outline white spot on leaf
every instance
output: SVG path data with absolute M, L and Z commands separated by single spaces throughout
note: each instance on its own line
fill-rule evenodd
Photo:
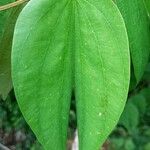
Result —
M 98 115 L 101 116 L 102 116 L 102 113 L 100 111 Z

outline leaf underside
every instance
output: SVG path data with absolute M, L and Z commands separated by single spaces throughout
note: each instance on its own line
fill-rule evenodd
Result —
M 129 83 L 129 55 L 127 35 L 123 20 L 118 10 L 111 0 L 106 1 L 90 0 L 66 0 L 60 1 L 38 0 L 31 0 L 23 10 L 18 19 L 14 34 L 12 60 L 13 82 L 18 102 L 22 112 L 26 120 L 45 149 L 60 150 L 66 150 L 66 145 L 68 118 L 68 114 L 70 106 L 71 92 L 75 90 L 77 105 L 77 113 L 79 137 L 79 146 L 80 150 L 98 150 L 100 146 L 104 141 L 116 124 L 124 107 L 127 95 Z
M 4 100 L 6 99 L 8 94 L 12 88 L 11 71 L 11 55 L 12 41 L 14 29 L 15 23 L 20 11 L 22 8 L 22 6 L 20 6 L 9 10 L 0 12 L 0 95 Z M 12 0 L 5 0 L 2 2 L 0 2 L 0 5 L 4 5 L 5 4 L 14 1 Z
M 0 40 L 1 38 L 4 30 L 5 24 L 6 22 L 10 12 L 10 10 L 5 10 L 7 11 L 0 11 Z M 4 1 L 0 1 L 0 6 L 1 6 L 14 1 L 15 0 L 2 0 Z
M 4 62 L 7 62 L 6 58 L 4 60 L 3 57 L 4 59 L 3 55 L 8 53 L 7 52 L 7 51 L 4 50 L 6 49 L 2 49 L 3 45 L 2 41 L 4 38 L 3 39 L 4 30 L 6 23 L 7 20 L 9 16 L 10 12 L 11 11 L 1 11 L 0 14 L 0 98 L 1 96 L 3 100 L 4 99 L 8 96 L 7 95 L 11 88 L 10 81 L 10 72 L 11 71 L 6 71 L 8 67 L 8 65 L 4 65 L 3 61 Z M 12 1 L 13 0 L 2 0 L 4 1 L 0 1 L 0 6 Z M 9 57 L 9 62 L 10 62 L 10 55 L 6 57 L 8 57 Z M 9 72 L 9 73 L 5 73 L 5 72 Z M 10 70 L 10 66 L 9 69 Z

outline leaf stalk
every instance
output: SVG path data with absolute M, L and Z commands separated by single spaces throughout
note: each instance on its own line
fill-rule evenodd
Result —
M 15 7 L 29 1 L 30 0 L 16 0 L 18 1 L 14 2 L 1 6 L 0 7 L 0 11 L 6 10 L 11 8 L 14 7 Z

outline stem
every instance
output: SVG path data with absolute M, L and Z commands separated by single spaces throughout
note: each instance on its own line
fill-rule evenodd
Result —
M 0 143 L 0 149 L 3 150 L 10 150 L 10 149 Z
M 30 0 L 16 0 L 18 1 L 14 2 L 4 5 L 5 6 L 0 6 L 0 11 L 6 10 L 7 9 L 17 6 L 26 2 Z

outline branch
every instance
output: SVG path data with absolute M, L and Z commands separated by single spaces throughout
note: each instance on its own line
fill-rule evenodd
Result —
M 0 6 L 0 11 L 2 11 L 10 8 L 15 7 L 19 5 L 29 1 L 30 0 L 16 0 L 18 1 L 7 4 L 3 6 Z

